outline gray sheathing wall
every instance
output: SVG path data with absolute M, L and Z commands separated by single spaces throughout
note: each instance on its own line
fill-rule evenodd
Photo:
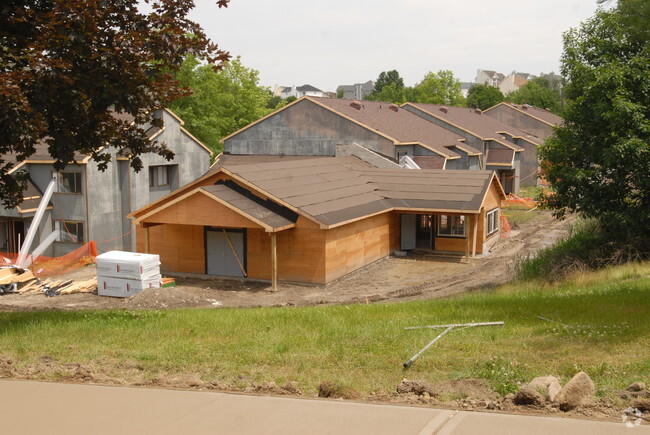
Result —
M 522 156 L 525 152 L 521 152 L 515 153 L 514 161 L 514 165 L 515 175 L 513 193 L 519 195 L 520 191 L 521 171 L 521 164 Z
M 395 157 L 395 147 L 392 141 L 322 107 L 308 100 L 303 100 L 285 109 L 277 112 L 271 116 L 224 141 L 224 152 L 232 154 L 248 155 L 252 154 L 261 155 L 296 155 L 335 156 L 336 145 L 354 142 L 362 146 L 390 157 Z
M 538 183 L 538 174 L 539 164 L 537 151 L 537 146 L 527 141 L 518 138 L 515 143 L 525 149 L 523 152 L 517 153 L 520 157 L 521 160 L 520 164 L 521 166 L 520 173 L 521 171 L 520 186 L 536 186 Z
M 150 154 L 142 155 L 143 169 L 136 173 L 133 169 L 128 169 L 128 179 L 130 186 L 128 193 L 128 198 L 123 198 L 122 210 L 129 203 L 129 210 L 124 212 L 121 228 L 125 229 L 128 227 L 133 228 L 125 215 L 142 207 L 172 191 L 199 178 L 210 168 L 210 152 L 200 145 L 183 130 L 178 120 L 165 111 L 160 111 L 159 115 L 163 117 L 165 130 L 156 137 L 157 142 L 166 144 L 175 154 L 173 160 L 168 161 L 156 154 Z M 149 183 L 149 166 L 172 165 L 172 170 L 170 176 L 170 185 L 151 189 Z M 135 250 L 136 239 L 134 233 L 125 242 L 124 250 Z M 122 184 L 126 183 L 126 175 L 122 173 Z
M 469 171 L 470 170 L 480 170 L 482 169 L 481 164 L 481 156 L 468 156 Z
M 125 250 L 130 251 L 132 248 L 132 242 L 133 236 L 131 232 L 131 221 L 127 217 L 131 210 L 130 205 L 131 201 L 130 197 L 131 193 L 130 186 L 130 172 L 129 161 L 121 160 L 116 162 L 118 174 L 118 179 L 120 194 L 120 201 L 122 226 L 121 233 L 125 235 L 122 239 L 122 246 L 120 250 Z
M 103 172 L 99 171 L 96 163 L 91 160 L 87 165 L 88 210 L 87 241 L 93 240 L 97 243 L 98 253 L 122 248 L 122 225 L 121 192 L 119 188 L 119 171 L 114 150 L 105 151 L 111 154 L 113 160 Z
M 174 160 L 168 161 L 156 154 L 147 154 L 141 156 L 143 167 L 138 173 L 130 168 L 130 211 L 134 211 L 184 185 L 197 179 L 208 170 L 210 163 L 210 153 L 196 142 L 186 133 L 182 130 L 178 121 L 166 111 L 162 111 L 165 130 L 156 137 L 157 142 L 165 143 L 175 154 Z M 173 165 L 170 181 L 170 186 L 159 188 L 150 189 L 149 182 L 149 167 L 159 165 Z
M 10 209 L 5 208 L 1 206 L 0 207 L 0 220 L 4 220 L 2 219 L 5 218 L 20 219 L 21 215 L 16 208 Z
M 448 160 L 445 169 L 457 169 L 461 170 L 478 169 L 476 165 L 478 161 L 476 157 L 472 157 L 470 162 L 470 156 L 464 151 L 454 146 L 453 150 L 461 157 L 458 159 L 452 159 Z
M 66 172 L 81 172 L 81 194 L 63 193 L 54 192 L 52 196 L 51 201 L 53 208 L 50 213 L 50 217 L 49 224 L 41 223 L 42 233 L 38 235 L 43 238 L 50 234 L 54 230 L 55 222 L 60 220 L 83 222 L 84 226 L 85 240 L 88 241 L 88 226 L 86 202 L 86 198 L 89 193 L 86 170 L 88 165 L 80 165 L 70 164 L 63 170 Z M 33 181 L 43 193 L 47 188 L 55 168 L 50 164 L 30 164 L 30 175 Z M 64 242 L 54 242 L 50 249 L 47 250 L 44 255 L 60 256 L 70 252 L 81 246 L 81 244 Z
M 553 134 L 553 127 L 543 122 L 509 107 L 503 105 L 499 105 L 489 110 L 482 113 L 500 121 L 510 126 L 537 137 L 541 139 L 545 139 L 549 137 Z

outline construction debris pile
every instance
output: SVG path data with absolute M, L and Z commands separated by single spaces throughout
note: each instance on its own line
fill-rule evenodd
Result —
M 160 288 L 162 279 L 160 272 L 160 260 L 159 255 L 116 251 L 109 251 L 96 257 L 97 280 L 98 286 L 98 294 L 103 296 L 122 297 L 129 297 L 147 288 Z
M 48 279 L 42 280 L 35 276 L 33 272 L 27 269 L 12 266 L 8 267 L 0 268 L 0 295 L 11 293 L 23 294 L 36 293 L 43 293 L 49 297 L 63 294 L 84 293 L 94 292 L 97 288 L 97 280 L 94 278 L 82 281 L 67 280 L 63 281 L 52 280 Z

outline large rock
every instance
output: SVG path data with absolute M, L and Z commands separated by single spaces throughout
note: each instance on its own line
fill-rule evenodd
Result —
M 546 400 L 550 402 L 554 402 L 557 396 L 562 389 L 562 387 L 557 378 L 553 376 L 546 376 L 544 377 L 537 377 L 532 380 L 527 386 L 527 387 L 536 391 L 543 395 Z
M 565 385 L 556 397 L 556 399 L 562 411 L 569 411 L 579 406 L 587 404 L 595 397 L 595 385 L 589 376 L 583 372 L 579 372 L 568 382 Z
M 522 405 L 543 406 L 545 403 L 545 398 L 536 390 L 526 386 L 518 391 L 515 395 L 513 402 L 518 405 Z

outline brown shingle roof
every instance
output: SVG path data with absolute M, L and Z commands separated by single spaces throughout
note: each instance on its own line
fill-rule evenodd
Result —
M 401 143 L 410 143 L 419 142 L 445 155 L 457 158 L 458 154 L 448 148 L 454 146 L 464 138 L 443 128 L 427 121 L 409 112 L 390 103 L 370 101 L 354 102 L 349 100 L 314 97 L 308 97 L 308 99 L 348 117 L 368 127 L 374 131 L 384 134 Z
M 35 144 L 35 152 L 25 160 L 32 162 L 49 162 L 55 159 L 49 154 L 49 147 L 46 142 L 42 140 Z M 112 112 L 112 116 L 117 119 L 130 124 L 135 120 L 133 115 L 125 113 Z M 159 127 L 150 126 L 144 133 L 150 138 L 163 130 Z M 13 153 L 5 153 L 2 157 L 6 162 L 17 163 L 16 155 Z M 79 163 L 89 156 L 89 154 L 83 154 L 75 151 L 74 156 L 74 161 Z M 170 111 L 165 109 L 181 122 L 183 121 Z
M 406 104 L 424 111 L 455 126 L 457 126 L 484 140 L 489 139 L 494 139 L 504 143 L 515 150 L 524 150 L 506 138 L 499 132 L 506 132 L 513 136 L 523 138 L 541 145 L 541 141 L 537 138 L 488 116 L 482 114 L 473 109 L 467 108 L 417 103 L 406 103 Z
M 493 178 L 493 171 L 433 170 L 381 169 L 360 165 L 355 157 L 330 158 L 251 165 L 223 166 L 226 171 L 299 212 L 305 213 L 324 225 L 332 226 L 394 208 L 454 212 L 478 212 L 487 189 Z
M 241 214 L 250 219 L 257 222 L 266 228 L 275 230 L 289 226 L 293 226 L 294 222 L 282 216 L 223 184 L 215 185 L 201 187 L 202 190 L 217 199 L 228 204 L 233 208 L 237 209 Z

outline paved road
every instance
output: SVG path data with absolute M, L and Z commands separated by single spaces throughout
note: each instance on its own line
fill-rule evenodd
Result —
M 120 435 L 139 434 L 307 434 L 311 435 L 330 434 L 416 435 L 420 434 L 453 435 L 563 434 L 584 435 L 650 434 L 650 426 L 628 428 L 622 423 L 599 422 L 562 418 L 553 418 L 442 410 L 413 407 L 324 400 L 270 397 L 220 393 L 45 383 L 28 381 L 1 380 L 0 385 L 0 434 L 116 434 Z

